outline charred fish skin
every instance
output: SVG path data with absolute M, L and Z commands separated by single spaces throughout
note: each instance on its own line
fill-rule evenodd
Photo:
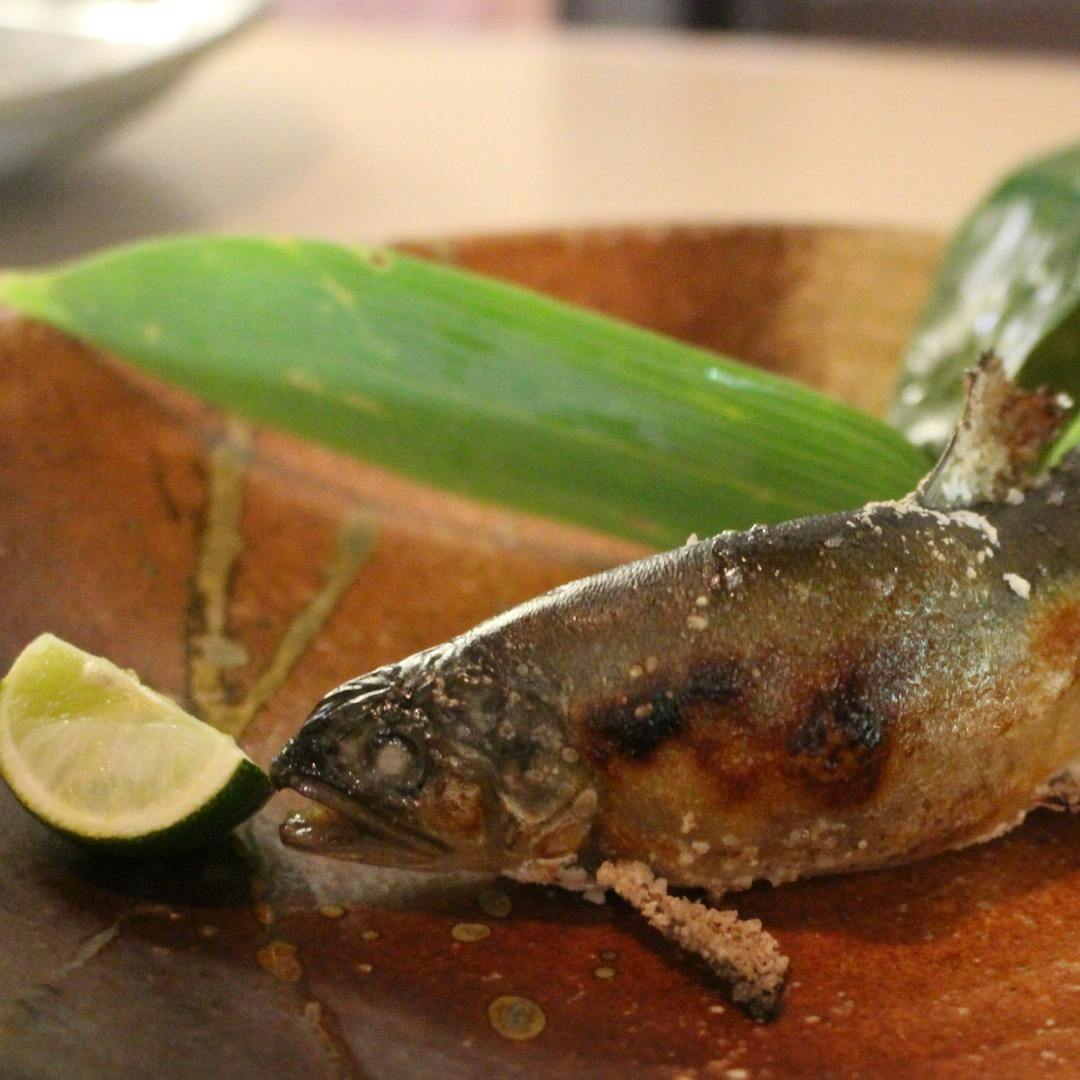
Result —
M 641 860 L 674 884 L 727 892 L 750 884 L 901 863 L 993 836 L 1016 824 L 1080 758 L 1080 452 L 1023 492 L 1023 471 L 1061 419 L 1061 406 L 1047 394 L 1023 394 L 987 363 L 973 380 L 968 410 L 953 446 L 917 493 L 900 502 L 719 536 L 572 583 L 505 613 L 444 645 L 336 690 L 274 764 L 278 785 L 328 785 L 346 808 L 350 802 L 455 854 L 459 864 L 513 871 L 535 860 L 576 858 L 590 868 L 606 859 Z M 385 794 L 375 751 L 393 741 L 421 752 L 424 782 L 417 790 Z M 387 687 L 378 700 L 348 695 L 366 680 Z M 377 859 L 394 862 L 393 847 L 382 844 Z M 456 814 L 470 828 L 446 829 Z
M 663 590 L 674 606 L 659 620 L 641 597 L 628 597 L 622 617 L 641 631 L 618 665 L 579 680 L 570 715 L 583 751 L 595 770 L 601 810 L 593 840 L 602 856 L 639 857 L 674 883 L 728 892 L 763 877 L 773 881 L 907 861 L 987 837 L 1016 823 L 1053 775 L 1080 757 L 1080 722 L 1075 693 L 1080 636 L 1080 592 L 1074 536 L 1080 523 L 1074 461 L 1045 492 L 1029 493 L 1023 505 L 987 511 L 981 524 L 903 505 L 799 524 L 760 536 L 723 537 L 684 557 Z M 1057 506 L 1058 482 L 1075 490 Z M 661 629 L 684 623 L 675 639 Z
M 1055 773 L 1080 757 L 1080 722 L 1074 693 L 1080 652 L 1080 459 L 1076 454 L 1021 502 L 944 512 L 905 502 L 716 538 L 593 577 L 534 601 L 458 640 L 457 655 L 497 658 L 513 672 L 529 669 L 551 687 L 537 715 L 562 721 L 565 743 L 591 766 L 598 811 L 581 858 L 642 858 L 674 884 L 728 891 L 765 877 L 772 881 L 906 861 L 984 838 L 1015 824 Z

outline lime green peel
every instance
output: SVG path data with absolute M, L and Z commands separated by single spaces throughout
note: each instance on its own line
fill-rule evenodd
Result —
M 222 835 L 257 811 L 273 791 L 269 780 L 230 737 L 192 717 L 167 698 L 142 685 L 135 675 L 46 633 L 25 647 L 0 686 L 0 772 L 21 804 L 48 827 L 78 843 L 105 853 L 154 856 L 197 848 Z
M 809 389 L 700 349 L 512 286 L 409 256 L 299 240 L 197 237 L 157 241 L 113 250 L 65 268 L 0 276 L 0 302 L 52 324 L 227 409 L 463 495 L 581 524 L 657 546 L 674 546 L 688 535 L 836 510 L 906 493 L 928 468 L 928 458 L 882 422 Z

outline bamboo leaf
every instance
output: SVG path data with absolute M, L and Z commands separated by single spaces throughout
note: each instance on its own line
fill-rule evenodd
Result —
M 1072 418 L 1072 420 L 1058 440 L 1050 456 L 1050 464 L 1056 464 L 1063 458 L 1068 451 L 1080 445 L 1080 413 Z
M 988 196 L 962 224 L 946 253 L 922 317 L 907 351 L 893 420 L 916 444 L 938 449 L 947 441 L 963 402 L 963 373 L 988 349 L 1001 355 L 1009 372 L 1027 386 L 1048 385 L 1080 398 L 1080 149 L 1078 145 L 1023 166 Z
M 172 239 L 114 250 L 66 268 L 0 276 L 0 299 L 231 410 L 466 495 L 583 524 L 648 543 L 669 545 L 701 532 L 847 507 L 910 490 L 928 464 L 923 455 L 883 423 L 805 388 L 646 331 L 506 285 L 399 254 L 345 248 L 321 242 L 232 237 Z

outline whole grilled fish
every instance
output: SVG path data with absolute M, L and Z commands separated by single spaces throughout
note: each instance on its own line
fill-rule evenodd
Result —
M 346 683 L 328 695 L 274 762 L 273 778 L 330 808 L 290 818 L 281 831 L 288 844 L 374 863 L 436 870 L 467 868 L 591 887 L 598 879 L 639 905 L 662 930 L 705 953 L 735 984 L 736 995 L 763 1016 L 775 1006 L 786 964 L 771 943 L 754 950 L 733 917 L 666 894 L 665 882 L 720 894 L 752 884 L 902 863 L 998 836 L 1041 802 L 1071 797 L 1071 768 L 1080 766 L 1080 449 L 1034 481 L 1027 474 L 1063 417 L 1064 404 L 1047 393 L 1021 393 L 989 359 L 970 378 L 967 410 L 948 452 L 915 493 L 899 502 L 717 536 L 555 589 L 442 645 Z

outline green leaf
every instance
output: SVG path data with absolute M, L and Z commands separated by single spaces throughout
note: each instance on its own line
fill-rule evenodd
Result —
M 351 249 L 320 242 L 233 237 L 172 239 L 115 250 L 57 271 L 12 273 L 0 278 L 0 299 L 227 408 L 450 490 L 660 545 L 682 542 L 688 534 L 842 508 L 904 493 L 928 466 L 923 454 L 882 423 L 808 389 L 649 332 L 506 285 L 395 253 Z
M 893 420 L 916 444 L 938 449 L 947 441 L 963 402 L 963 371 L 973 365 L 983 351 L 993 350 L 1003 358 L 1007 370 L 1026 386 L 1047 385 L 1080 398 L 1080 149 L 1080 144 L 1028 164 L 1005 180 L 961 225 L 945 256 L 922 317 L 907 351 Z
M 1068 451 L 1080 445 L 1080 415 L 1076 415 L 1060 437 L 1054 447 L 1049 460 L 1049 464 L 1057 464 Z

